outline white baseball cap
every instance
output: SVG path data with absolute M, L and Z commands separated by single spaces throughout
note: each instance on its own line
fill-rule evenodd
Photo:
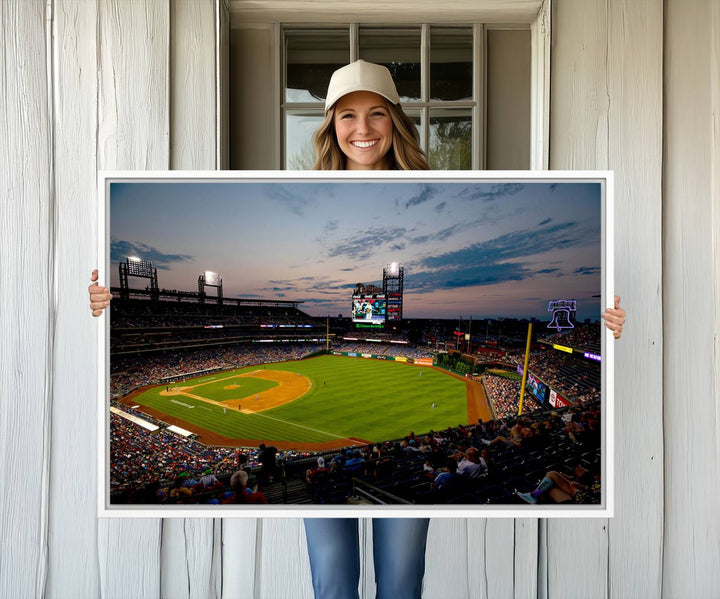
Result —
M 358 60 L 336 70 L 333 74 L 329 83 L 325 105 L 326 112 L 343 96 L 356 91 L 369 91 L 381 95 L 393 104 L 398 104 L 400 99 L 395 84 L 389 71 L 385 66 Z

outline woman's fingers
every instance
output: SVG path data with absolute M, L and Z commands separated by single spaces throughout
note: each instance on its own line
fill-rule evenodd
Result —
M 100 316 L 105 308 L 109 306 L 112 295 L 107 287 L 103 287 L 97 284 L 98 276 L 98 270 L 94 269 L 91 275 L 91 284 L 88 288 L 90 302 L 90 306 L 93 316 Z
M 614 308 L 608 308 L 601 316 L 605 321 L 605 326 L 612 331 L 615 338 L 619 339 L 622 333 L 626 315 L 625 310 L 620 307 L 620 296 L 614 296 Z

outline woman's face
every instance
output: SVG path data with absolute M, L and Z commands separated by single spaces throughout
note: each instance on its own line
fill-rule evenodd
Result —
M 347 158 L 346 170 L 386 170 L 390 164 L 387 155 L 391 148 L 393 127 L 386 101 L 378 94 L 366 91 L 356 91 L 342 97 L 335 105 L 334 126 L 340 149 Z

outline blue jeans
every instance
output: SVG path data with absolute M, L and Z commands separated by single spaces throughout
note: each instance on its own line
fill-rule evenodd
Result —
M 425 565 L 425 551 L 429 518 L 374 518 L 373 523 L 373 549 L 377 599 L 420 599 Z M 316 599 L 358 599 L 358 588 L 360 568 L 359 555 L 358 519 L 309 518 L 304 521 L 312 574 L 312 582 Z

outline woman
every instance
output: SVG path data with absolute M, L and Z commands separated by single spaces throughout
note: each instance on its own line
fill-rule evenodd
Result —
M 400 107 L 398 94 L 389 71 L 384 67 L 359 60 L 337 70 L 331 78 L 325 104 L 325 119 L 313 137 L 316 153 L 315 170 L 428 170 L 429 166 L 420 147 L 417 131 L 413 122 Z M 426 539 L 429 520 L 425 518 L 373 519 L 374 562 L 378 599 L 420 598 L 424 573 Z M 356 519 L 306 518 L 305 526 L 316 599 L 358 598 L 359 564 L 358 523 Z M 89 287 L 93 316 L 99 316 L 108 305 L 111 297 L 108 289 L 94 284 Z M 619 338 L 625 315 L 616 296 L 615 307 L 602 314 L 607 326 Z M 93 271 L 92 281 L 97 281 L 97 271 Z

